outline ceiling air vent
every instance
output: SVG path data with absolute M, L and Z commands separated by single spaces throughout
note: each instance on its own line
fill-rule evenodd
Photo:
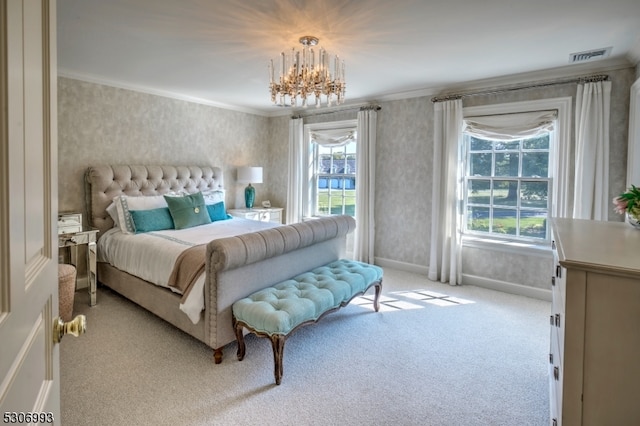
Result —
M 569 63 L 575 63 L 591 61 L 605 58 L 609 56 L 612 49 L 612 47 L 605 48 L 597 49 L 594 50 L 575 53 L 570 54 Z

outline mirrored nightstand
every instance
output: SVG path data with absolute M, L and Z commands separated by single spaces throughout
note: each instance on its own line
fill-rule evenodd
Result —
M 70 254 L 70 262 L 76 266 L 82 261 L 78 256 L 78 247 L 86 245 L 86 253 L 84 261 L 86 262 L 86 277 L 88 289 L 90 306 L 96 305 L 97 279 L 97 244 L 96 246 L 98 230 L 93 228 L 85 228 L 76 232 L 69 232 L 58 234 L 58 247 L 69 250 Z
M 232 216 L 253 220 L 265 222 L 272 222 L 282 224 L 282 214 L 283 208 L 275 207 L 265 208 L 241 209 L 232 209 L 228 210 L 228 214 Z

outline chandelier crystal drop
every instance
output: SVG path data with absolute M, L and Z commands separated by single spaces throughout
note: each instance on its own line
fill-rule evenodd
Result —
M 315 107 L 320 107 L 324 98 L 327 106 L 338 105 L 344 103 L 345 85 L 344 63 L 337 55 L 332 58 L 322 47 L 318 48 L 316 53 L 313 47 L 318 44 L 318 38 L 311 36 L 305 36 L 298 39 L 303 46 L 302 51 L 296 51 L 293 47 L 289 54 L 281 53 L 278 69 L 274 68 L 274 60 L 270 61 L 269 68 L 271 101 L 277 106 L 298 106 L 298 97 L 300 97 L 302 107 L 315 103 Z M 276 71 L 280 76 L 275 78 Z

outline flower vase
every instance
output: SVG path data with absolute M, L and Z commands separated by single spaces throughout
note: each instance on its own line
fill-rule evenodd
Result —
M 640 216 L 627 212 L 626 215 L 626 221 L 630 224 L 636 229 L 640 229 Z

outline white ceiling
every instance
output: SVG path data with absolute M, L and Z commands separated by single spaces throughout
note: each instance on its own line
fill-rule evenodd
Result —
M 304 35 L 317 36 L 320 45 L 346 62 L 347 103 L 379 100 L 407 92 L 435 90 L 479 80 L 568 66 L 570 53 L 612 47 L 610 59 L 636 63 L 640 58 L 640 0 L 244 0 L 58 0 L 58 66 L 60 75 L 183 98 L 265 115 L 281 113 L 282 109 L 271 105 L 268 90 L 268 63 L 284 50 L 299 46 L 298 39 Z

